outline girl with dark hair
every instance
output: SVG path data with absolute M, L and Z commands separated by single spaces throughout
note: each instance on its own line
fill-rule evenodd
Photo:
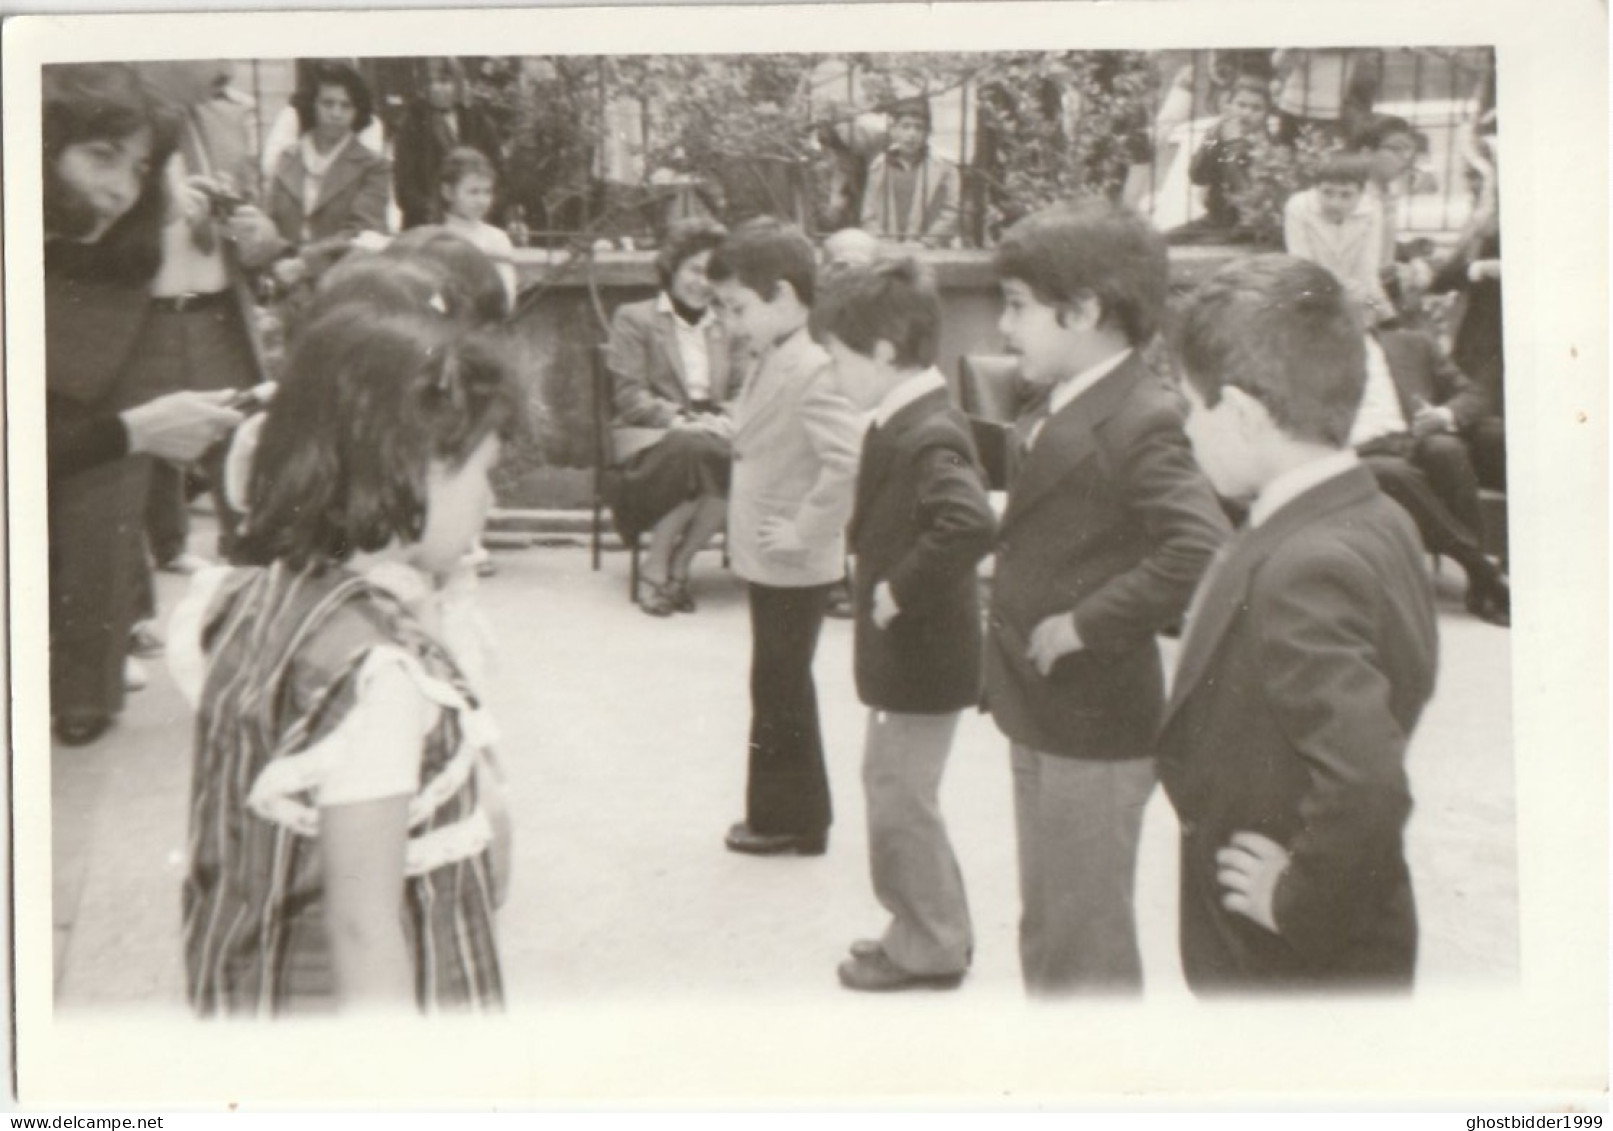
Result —
M 367 304 L 345 304 L 319 317 L 299 338 L 264 424 L 251 472 L 249 522 L 240 547 L 249 566 L 199 573 L 170 633 L 170 665 L 199 710 L 191 802 L 190 856 L 183 901 L 188 995 L 197 1013 L 274 1015 L 352 1007 L 485 1010 L 502 1006 L 503 989 L 492 921 L 507 884 L 508 836 L 499 814 L 490 722 L 442 632 L 436 593 L 479 534 L 492 497 L 487 477 L 520 410 L 515 385 L 499 353 L 447 319 L 384 313 Z
M 502 143 L 499 131 L 489 116 L 471 100 L 463 69 L 458 60 L 448 56 L 421 60 L 419 93 L 407 108 L 394 140 L 394 193 L 402 215 L 402 226 L 405 230 L 433 222 L 441 215 L 440 172 L 452 152 L 465 146 L 481 154 L 492 167 L 493 181 L 497 182 L 502 165 Z M 490 202 L 490 213 L 496 222 L 500 211 Z
M 161 232 L 167 209 L 162 168 L 175 143 L 174 125 L 148 99 L 133 68 L 115 64 L 71 64 L 45 67 L 43 97 L 46 425 L 50 481 L 49 526 L 51 649 L 51 708 L 56 736 L 67 745 L 84 745 L 103 734 L 122 707 L 131 628 L 151 603 L 144 566 L 141 518 L 151 460 L 140 452 L 189 460 L 240 418 L 215 396 L 183 392 L 151 400 L 130 363 L 150 312 L 149 284 L 161 261 Z
M 386 233 L 390 169 L 385 159 L 370 150 L 356 138 L 372 121 L 370 93 L 358 71 L 346 63 L 322 62 L 314 66 L 310 81 L 292 97 L 302 133 L 297 143 L 282 153 L 275 167 L 266 209 L 285 244 L 285 257 L 274 267 L 276 278 L 287 287 L 317 276 L 348 251 L 355 236 L 366 231 Z
M 738 394 L 728 337 L 711 307 L 712 290 L 706 276 L 707 263 L 727 232 L 713 221 L 695 217 L 673 224 L 656 262 L 662 292 L 656 298 L 619 307 L 612 322 L 607 363 L 614 379 L 613 457 L 623 467 L 618 494 L 612 505 L 613 519 L 623 538 L 632 541 L 647 532 L 651 535 L 636 599 L 646 613 L 660 617 L 696 610 L 689 588 L 689 568 L 694 555 L 725 526 L 732 454 L 730 403 Z
M 474 325 L 489 325 L 503 320 L 510 314 L 510 294 L 494 260 L 468 239 L 448 227 L 433 225 L 405 231 L 391 241 L 383 254 L 389 258 L 428 263 L 450 280 L 467 306 L 466 315 Z

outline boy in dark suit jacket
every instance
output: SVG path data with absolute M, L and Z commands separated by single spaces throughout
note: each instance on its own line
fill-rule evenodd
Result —
M 1227 532 L 1227 522 L 1186 441 L 1179 399 L 1145 367 L 1134 351 L 1153 338 L 1166 298 L 1168 268 L 1164 241 L 1139 217 L 1106 204 L 1039 212 L 1011 227 L 996 251 L 1005 307 L 999 327 L 1039 398 L 1016 425 L 1011 440 L 1009 501 L 1000 527 L 985 659 L 985 703 L 1012 748 L 1022 905 L 1020 948 L 1023 979 L 1031 995 L 1140 991 L 1141 969 L 1132 911 L 1132 889 L 1143 808 L 1154 784 L 1152 739 L 1163 705 L 1163 671 L 1155 634 L 1178 621 L 1201 574 Z
M 1380 489 L 1347 443 L 1365 382 L 1364 341 L 1342 287 L 1326 270 L 1289 256 L 1260 256 L 1222 269 L 1197 295 L 1182 321 L 1180 353 L 1190 411 L 1187 430 L 1199 459 L 1220 492 L 1252 501 L 1248 528 L 1235 538 L 1195 598 L 1161 735 L 1160 772 L 1181 821 L 1181 947 L 1186 976 L 1194 991 L 1409 987 L 1418 935 L 1402 835 L 1412 805 L 1403 761 L 1414 726 L 1432 691 L 1438 647 L 1430 587 L 1413 523 Z
M 994 521 L 966 420 L 951 404 L 944 379 L 934 367 L 941 308 L 935 288 L 912 260 L 904 258 L 846 270 L 836 275 L 816 313 L 842 391 L 855 407 L 873 413 L 862 450 L 850 539 L 855 559 L 855 671 L 859 697 L 870 707 L 863 766 L 874 893 L 893 918 L 881 939 L 853 942 L 850 959 L 839 966 L 840 981 L 854 991 L 957 987 L 971 959 L 973 938 L 962 878 L 939 811 L 939 786 L 961 711 L 979 700 L 981 631 L 976 566 L 992 547 Z

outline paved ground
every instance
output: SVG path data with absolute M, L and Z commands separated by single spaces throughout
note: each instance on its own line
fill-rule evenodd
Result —
M 881 913 L 869 889 L 859 767 L 862 716 L 850 683 L 850 624 L 828 622 L 816 664 L 837 816 L 829 854 L 821 859 L 750 859 L 724 852 L 720 836 L 742 807 L 748 641 L 743 589 L 711 553 L 697 563 L 698 616 L 652 621 L 626 602 L 626 556 L 610 554 L 601 573 L 590 572 L 585 550 L 568 548 L 499 552 L 500 573 L 483 585 L 485 610 L 501 644 L 488 695 L 504 730 L 517 834 L 514 888 L 499 925 L 512 1004 L 565 1001 L 759 1001 L 774 995 L 840 997 L 833 970 L 850 939 L 881 929 Z M 52 789 L 56 1002 L 64 1013 L 181 1008 L 178 914 L 191 738 L 184 704 L 160 663 L 113 733 L 88 749 L 54 749 Z M 1448 564 L 1441 580 L 1441 686 L 1412 749 L 1410 768 L 1417 805 L 1408 838 L 1422 927 L 1421 984 L 1511 984 L 1518 972 L 1517 884 L 1508 633 L 1471 620 L 1460 608 L 1460 585 Z M 966 878 L 978 934 L 976 967 L 961 994 L 1019 998 L 1014 928 L 1017 905 L 1009 775 L 1004 741 L 985 717 L 970 715 L 959 731 L 943 799 Z M 1149 996 L 1185 996 L 1175 950 L 1175 826 L 1168 803 L 1157 792 L 1147 812 L 1137 897 Z M 159 599 L 171 609 L 184 582 L 164 576 Z

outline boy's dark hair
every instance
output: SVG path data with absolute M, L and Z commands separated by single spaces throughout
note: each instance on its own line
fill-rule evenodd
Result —
M 440 188 L 452 188 L 467 176 L 478 175 L 485 177 L 497 185 L 497 171 L 494 165 L 480 150 L 467 146 L 461 146 L 450 151 L 445 157 L 439 171 L 438 180 Z
M 1402 133 L 1416 142 L 1417 133 L 1407 119 L 1398 116 L 1383 114 L 1372 115 L 1356 136 L 1356 148 L 1361 151 L 1368 152 L 1375 150 L 1391 137 Z
M 1263 404 L 1279 428 L 1293 437 L 1344 449 L 1362 399 L 1366 379 L 1364 333 L 1353 303 L 1333 274 L 1315 263 L 1287 255 L 1269 254 L 1238 260 L 1220 270 L 1198 289 L 1177 321 L 1175 346 L 1181 374 L 1213 409 L 1226 386 L 1237 387 Z
M 345 89 L 354 107 L 353 134 L 361 133 L 369 126 L 373 118 L 373 105 L 369 90 L 358 70 L 346 62 L 322 61 L 314 64 L 309 73 L 307 85 L 300 87 L 292 96 L 291 103 L 297 114 L 301 133 L 308 133 L 317 123 L 316 105 L 320 89 L 327 86 L 340 86 Z
M 756 217 L 738 226 L 714 252 L 708 264 L 708 278 L 717 283 L 733 279 L 768 302 L 775 300 L 779 282 L 788 282 L 801 302 L 808 307 L 813 304 L 816 264 L 813 246 L 800 228 L 772 217 Z
M 404 314 L 379 314 L 373 308 L 350 304 L 319 317 L 298 340 L 265 419 L 252 467 L 248 528 L 241 543 L 244 556 L 256 565 L 282 560 L 294 568 L 340 563 L 359 551 L 377 551 L 395 540 L 418 541 L 425 525 L 427 469 L 433 459 L 460 466 L 490 434 L 509 435 L 518 425 L 521 402 L 511 372 L 498 350 L 484 338 L 463 336 L 450 322 Z
M 895 350 L 894 365 L 900 369 L 922 369 L 934 364 L 940 331 L 941 303 L 934 283 L 928 272 L 909 257 L 885 259 L 870 265 L 847 266 L 836 270 L 826 282 L 820 301 L 812 314 L 815 333 L 834 337 L 859 354 L 872 357 L 876 341 L 889 341 Z
M 463 310 L 472 325 L 485 325 L 503 320 L 509 313 L 509 295 L 491 259 L 467 239 L 455 232 L 437 225 L 424 225 L 407 230 L 392 240 L 382 254 L 390 258 L 422 260 L 431 264 L 447 278 L 464 302 Z
M 1370 178 L 1372 169 L 1371 159 L 1364 154 L 1338 152 L 1329 154 L 1320 160 L 1315 169 L 1314 180 L 1315 184 L 1345 184 L 1364 187 Z
M 364 305 L 379 314 L 411 314 L 422 317 L 444 317 L 468 328 L 477 321 L 468 297 L 432 260 L 397 258 L 373 254 L 349 253 L 320 278 L 312 305 L 312 317 L 316 319 L 340 307 L 351 304 Z
M 179 122 L 144 90 L 137 70 L 125 64 L 52 64 L 42 68 L 43 219 L 47 236 L 74 240 L 92 231 L 96 218 L 86 203 L 62 181 L 56 168 L 65 149 L 89 141 L 122 141 L 144 128 L 151 130 L 151 155 L 137 202 L 97 241 L 95 255 L 73 256 L 73 273 L 82 272 L 98 281 L 141 286 L 150 280 L 162 262 L 161 236 L 167 213 L 166 165 L 177 144 Z
M 717 221 L 702 217 L 688 217 L 670 225 L 655 260 L 658 281 L 663 289 L 670 288 L 673 278 L 685 261 L 705 251 L 714 251 L 722 245 L 728 234 L 727 229 Z
M 1005 233 L 995 253 L 995 266 L 1000 279 L 1022 281 L 1042 303 L 1059 308 L 1091 297 L 1099 300 L 1102 323 L 1117 327 L 1133 347 L 1144 345 L 1156 334 L 1168 295 L 1169 275 L 1168 255 L 1164 238 L 1136 213 L 1101 200 L 1052 207 L 1019 220 Z
M 927 133 L 932 129 L 931 110 L 927 99 L 916 97 L 897 101 L 891 107 L 887 115 L 892 125 L 903 118 L 911 118 L 921 121 Z

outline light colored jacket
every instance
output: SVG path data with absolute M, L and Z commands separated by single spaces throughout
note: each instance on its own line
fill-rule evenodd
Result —
M 895 215 L 896 204 L 888 173 L 889 154 L 880 154 L 870 165 L 861 208 L 861 227 L 877 237 L 919 240 L 935 246 L 958 235 L 961 180 L 957 166 L 948 160 L 927 151 L 915 170 L 916 182 L 907 216 L 903 219 Z
M 673 314 L 660 309 L 660 299 L 651 299 L 620 306 L 613 317 L 606 362 L 613 376 L 612 456 L 619 463 L 660 441 L 680 412 L 691 404 Z M 729 413 L 736 392 L 730 340 L 719 319 L 713 318 L 706 329 L 710 399 Z
M 844 531 L 852 511 L 863 420 L 834 384 L 830 357 L 802 328 L 762 355 L 739 399 L 735 414 L 729 532 L 733 570 L 747 581 L 778 587 L 807 587 L 839 581 L 845 570 Z M 787 555 L 765 554 L 759 541 L 762 522 L 777 516 L 793 523 L 807 549 Z
M 1293 195 L 1284 206 L 1284 245 L 1289 254 L 1317 263 L 1334 274 L 1354 298 L 1370 303 L 1379 314 L 1387 314 L 1392 308 L 1380 280 L 1383 217 L 1380 205 L 1370 196 L 1364 194 L 1354 212 L 1341 224 L 1332 224 L 1322 213 L 1317 190 L 1313 188 Z
M 304 216 L 305 172 L 299 145 L 282 154 L 270 186 L 265 209 L 287 245 L 295 247 L 316 274 L 344 255 L 353 237 L 366 230 L 386 234 L 390 178 L 390 164 L 353 137 L 328 170 L 321 183 L 315 209 Z M 309 238 L 303 239 L 305 220 Z

